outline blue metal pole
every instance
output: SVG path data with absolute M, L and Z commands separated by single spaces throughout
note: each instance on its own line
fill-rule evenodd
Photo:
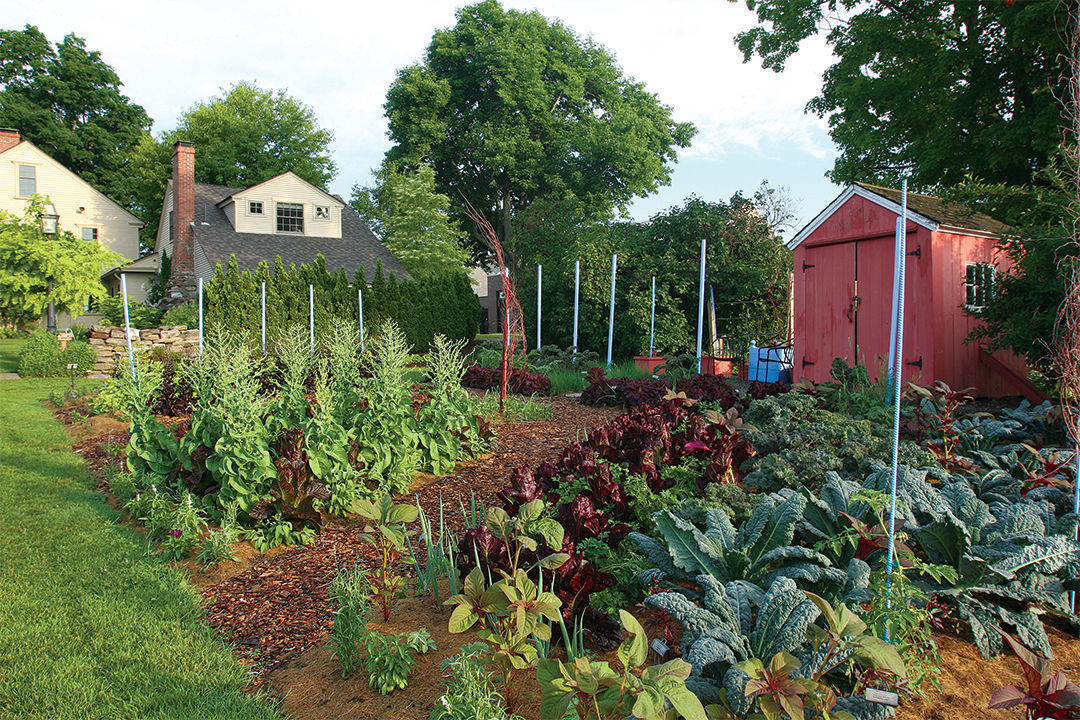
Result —
M 573 326 L 573 351 L 575 356 L 573 361 L 576 365 L 576 355 L 578 351 L 579 306 L 580 270 L 580 261 L 575 261 L 574 305 Z
M 536 331 L 536 347 L 539 349 L 542 345 L 542 335 L 541 331 L 542 325 L 542 265 L 538 264 L 537 287 L 537 313 L 536 320 L 537 324 Z
M 204 326 L 203 293 L 203 278 L 199 277 L 197 282 L 198 288 L 198 311 L 199 333 L 199 354 L 201 359 L 203 352 Z
M 266 355 L 266 285 L 265 281 L 261 281 L 261 337 L 262 353 Z
M 891 391 L 893 379 L 895 375 L 896 364 L 897 305 L 897 300 L 899 289 L 899 268 L 895 263 L 895 258 L 900 256 L 902 225 L 903 219 L 897 216 L 894 239 L 894 276 L 890 325 L 890 341 L 887 376 L 887 388 Z M 906 262 L 906 258 L 901 262 Z
M 314 302 L 313 285 L 309 283 L 309 326 L 310 348 L 310 354 L 313 359 L 314 356 L 315 341 L 314 334 Z
M 650 321 L 649 357 L 653 357 L 654 349 L 654 338 L 655 316 L 656 288 L 656 277 L 652 275 L 651 308 Z
M 612 259 L 610 295 L 609 320 L 608 340 L 607 351 L 607 367 L 610 368 L 612 364 L 613 336 L 613 330 L 615 307 L 615 294 L 617 261 L 617 254 L 613 254 Z
M 696 353 L 697 359 L 697 372 L 701 373 L 702 357 L 702 340 L 704 317 L 704 294 L 706 259 L 706 239 L 702 237 L 701 244 L 699 279 L 699 299 L 698 316 L 697 339 Z
M 904 313 L 906 238 L 907 184 L 906 178 L 902 184 L 902 196 L 900 220 L 900 238 L 896 248 L 895 264 L 898 268 L 897 273 L 896 315 L 895 354 L 896 373 L 892 384 L 893 400 L 892 466 L 890 484 L 890 501 L 886 576 L 887 584 L 887 607 L 891 606 L 890 588 L 895 556 L 895 533 L 899 460 L 898 455 L 902 374 Z
M 1074 487 L 1073 510 L 1074 515 L 1080 514 L 1080 436 L 1076 440 L 1076 459 L 1074 471 Z M 1075 591 L 1070 591 L 1070 604 L 1071 610 L 1075 615 L 1076 609 L 1076 595 Z M 1074 530 L 1074 539 L 1080 539 L 1080 524 Z
M 121 283 L 122 299 L 124 311 L 125 333 L 128 357 L 131 369 L 132 379 L 134 381 L 136 377 L 136 368 L 133 354 L 128 303 L 128 295 L 126 285 L 126 274 L 121 272 Z

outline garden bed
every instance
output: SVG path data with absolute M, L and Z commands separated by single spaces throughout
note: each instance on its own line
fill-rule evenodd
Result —
M 252 668 L 252 688 L 267 688 L 284 699 L 285 707 L 299 718 L 339 717 L 427 717 L 441 689 L 440 661 L 474 638 L 472 632 L 452 635 L 447 632 L 448 609 L 438 610 L 429 599 L 411 596 L 397 603 L 392 621 L 379 629 L 400 631 L 426 627 L 439 649 L 418 657 L 408 687 L 386 696 L 375 695 L 360 672 L 343 681 L 327 638 L 334 610 L 327 596 L 331 580 L 343 568 L 356 564 L 370 570 L 378 565 L 374 548 L 364 542 L 354 519 L 334 519 L 306 545 L 259 554 L 249 545 L 240 552 L 241 563 L 226 562 L 210 572 L 199 571 L 191 560 L 185 561 L 204 596 L 208 620 L 229 639 Z M 800 482 L 818 492 L 828 472 L 839 470 L 847 482 L 866 478 L 865 454 L 880 456 L 881 434 L 863 419 L 842 420 L 834 431 L 822 420 L 791 430 L 797 434 L 789 439 L 783 413 L 791 411 L 796 419 L 809 412 L 797 402 L 763 403 L 758 419 L 774 418 L 770 437 L 730 415 L 682 425 L 688 411 L 680 408 L 659 437 L 668 437 L 662 456 L 636 460 L 621 437 L 654 426 L 661 416 L 647 410 L 628 421 L 621 418 L 593 438 L 588 430 L 608 423 L 623 411 L 612 407 L 585 407 L 569 397 L 543 399 L 554 410 L 552 421 L 502 423 L 492 450 L 461 463 L 445 476 L 418 475 L 401 502 L 416 501 L 429 517 L 438 517 L 440 507 L 446 508 L 446 530 L 458 538 L 466 527 L 461 506 L 519 506 L 529 498 L 531 478 L 514 470 L 567 461 L 567 451 L 587 439 L 599 451 L 647 474 L 659 467 L 656 482 L 687 483 L 667 477 L 666 466 L 688 463 L 686 473 L 704 473 L 697 482 L 737 483 L 789 489 L 793 462 Z M 926 686 L 927 699 L 905 699 L 899 718 L 974 720 L 1012 715 L 985 710 L 992 690 L 1019 679 L 1019 667 L 1010 655 L 983 660 L 959 624 L 949 630 L 935 633 L 939 645 L 942 692 Z M 96 468 L 110 459 L 106 445 L 119 439 L 116 426 L 91 419 L 88 429 L 80 413 L 57 412 L 81 438 L 80 451 Z M 837 447 L 851 448 L 851 437 L 863 437 L 856 446 L 858 462 L 822 466 L 811 471 L 798 463 L 818 460 L 807 454 L 806 437 L 827 445 L 835 435 Z M 1073 675 L 1080 661 L 1080 642 L 1047 622 L 1047 636 L 1056 656 L 1055 666 Z M 920 447 L 911 442 L 905 452 L 909 462 L 924 462 L 943 449 L 929 443 Z M 535 688 L 531 701 L 516 709 L 530 720 L 539 720 L 536 678 L 530 674 L 521 685 Z M 730 443 L 745 435 L 764 453 L 743 469 L 745 451 Z M 636 604 L 626 609 L 644 618 L 658 611 Z M 745 410 L 748 403 L 720 393 L 720 401 Z M 786 389 L 761 387 L 752 392 L 761 398 Z M 960 419 L 968 408 L 960 404 L 949 412 Z M 595 486 L 576 491 L 603 497 Z M 634 529 L 647 530 L 636 512 Z M 1042 477 L 1030 488 L 1050 488 Z M 106 430 L 102 435 L 87 436 L 96 426 Z M 685 398 L 665 402 L 691 406 Z M 569 516 L 559 516 L 570 532 Z M 606 504 L 599 514 L 616 512 Z M 572 475 L 558 482 L 572 483 Z M 542 492 L 553 497 L 550 486 Z

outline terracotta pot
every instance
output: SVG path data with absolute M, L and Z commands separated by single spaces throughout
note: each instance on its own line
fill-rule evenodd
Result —
M 664 375 L 664 369 L 662 368 L 656 372 L 656 367 L 664 362 L 663 357 L 655 356 L 634 356 L 635 366 L 640 370 L 649 374 L 655 374 Z
M 737 360 L 711 355 L 702 355 L 701 370 L 702 374 L 709 374 L 729 376 L 735 375 L 739 372 L 740 364 Z

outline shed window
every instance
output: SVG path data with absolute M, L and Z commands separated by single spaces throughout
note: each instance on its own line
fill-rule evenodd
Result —
M 995 276 L 995 267 L 987 263 L 968 263 L 965 268 L 965 308 L 971 311 L 979 311 L 985 308 L 993 295 Z
M 295 233 L 304 233 L 304 224 L 303 205 L 298 203 L 277 203 L 276 208 L 276 226 L 278 232 Z
M 249 201 L 249 214 L 254 215 L 263 215 L 263 201 Z
M 28 197 L 36 193 L 36 167 L 32 165 L 18 165 L 18 195 L 21 197 Z
M 83 227 L 81 229 L 82 239 L 88 241 L 94 241 L 98 240 L 98 228 L 94 227 Z

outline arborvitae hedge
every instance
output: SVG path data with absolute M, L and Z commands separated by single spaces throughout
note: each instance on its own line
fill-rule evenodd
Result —
M 313 264 L 285 267 L 280 257 L 275 258 L 273 270 L 263 261 L 254 273 L 239 271 L 235 257 L 231 257 L 227 267 L 217 266 L 214 276 L 205 289 L 205 320 L 207 324 L 219 324 L 227 329 L 243 331 L 257 338 L 260 332 L 260 284 L 266 281 L 268 338 L 275 338 L 287 327 L 294 324 L 308 325 L 309 317 L 308 285 L 314 286 L 316 333 L 323 331 L 334 316 L 356 320 L 358 309 L 357 287 L 364 287 L 364 318 L 366 327 L 375 327 L 382 319 L 392 319 L 399 325 L 416 352 L 426 351 L 437 332 L 455 339 L 472 339 L 478 330 L 482 310 L 466 272 L 425 276 L 400 282 L 391 274 L 385 274 L 380 261 L 369 287 L 363 268 L 359 268 L 351 283 L 343 269 L 332 274 L 327 270 L 323 256 L 319 254 Z

